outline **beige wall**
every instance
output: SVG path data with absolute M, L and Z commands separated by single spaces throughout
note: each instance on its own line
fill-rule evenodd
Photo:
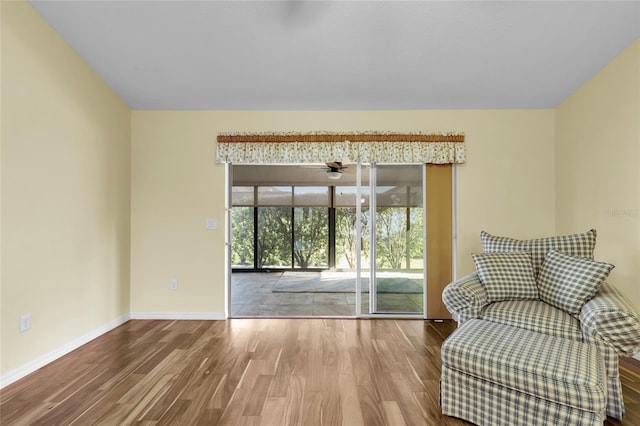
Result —
M 640 40 L 636 40 L 632 45 L 559 106 L 556 111 L 556 202 L 557 206 L 556 223 L 556 232 L 563 233 L 586 228 L 595 228 L 599 231 L 596 247 L 596 259 L 616 264 L 609 281 L 614 283 L 632 299 L 636 308 L 640 308 Z
M 2 250 L 1 293 L 1 370 L 4 374 L 63 346 L 129 312 L 130 110 L 27 3 L 2 1 L 2 67 L 1 76 L 2 98 L 2 147 L 1 170 L 2 194 L 1 237 Z M 28 312 L 32 315 L 32 329 L 22 334 L 18 333 L 19 315 Z
M 172 112 L 137 111 L 132 113 L 132 237 L 131 311 L 139 312 L 224 312 L 224 230 L 207 231 L 204 226 L 206 217 L 216 217 L 222 226 L 224 219 L 225 166 L 215 164 L 215 138 L 220 131 L 305 131 L 320 130 L 343 131 L 462 131 L 466 133 L 469 163 L 458 167 L 457 201 L 458 205 L 458 275 L 473 271 L 470 253 L 481 249 L 479 239 L 480 230 L 523 238 L 553 234 L 555 228 L 554 157 L 554 112 L 550 110 L 484 110 L 473 111 L 245 112 L 240 111 Z M 169 283 L 172 278 L 179 279 L 179 291 L 169 291 Z

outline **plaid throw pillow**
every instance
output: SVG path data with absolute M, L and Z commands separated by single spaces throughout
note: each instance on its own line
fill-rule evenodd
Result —
M 534 275 L 537 278 L 547 253 L 550 249 L 554 249 L 562 253 L 585 258 L 593 259 L 593 252 L 595 247 L 596 237 L 596 230 L 592 229 L 586 233 L 551 237 L 529 240 L 519 240 L 506 237 L 494 236 L 483 231 L 481 233 L 481 240 L 484 252 L 498 252 L 527 251 L 531 253 L 533 263 Z
M 531 254 L 527 252 L 501 252 L 497 253 L 472 254 L 480 281 L 486 289 L 488 300 L 492 302 L 510 300 L 538 299 L 538 291 L 533 272 Z
M 579 314 L 583 306 L 587 302 L 595 295 L 615 265 L 574 256 L 567 255 L 552 249 L 547 254 L 537 282 L 541 300 L 573 315 Z

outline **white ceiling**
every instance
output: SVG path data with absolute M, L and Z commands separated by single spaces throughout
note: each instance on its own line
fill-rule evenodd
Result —
M 535 108 L 554 108 L 640 36 L 640 1 L 229 1 L 30 1 L 32 5 L 132 109 L 235 109 L 276 110 Z

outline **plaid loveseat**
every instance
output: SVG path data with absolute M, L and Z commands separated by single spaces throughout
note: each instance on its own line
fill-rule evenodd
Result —
M 607 385 L 607 415 L 621 420 L 625 413 L 618 367 L 618 356 L 631 356 L 640 351 L 640 317 L 628 299 L 610 283 L 605 282 L 598 289 L 576 312 L 570 313 L 538 298 L 517 298 L 513 300 L 492 300 L 477 271 L 448 285 L 443 292 L 443 302 L 460 326 L 472 319 L 480 319 L 571 340 L 588 343 L 602 349 L 598 351 L 604 359 Z M 545 259 L 550 251 L 558 250 L 581 258 L 592 259 L 595 242 L 595 230 L 583 234 L 530 240 L 516 240 L 504 237 L 495 237 L 483 232 L 481 237 L 485 253 L 513 252 L 530 252 L 533 260 L 534 276 L 538 280 Z M 513 271 L 508 271 L 506 277 L 513 276 Z

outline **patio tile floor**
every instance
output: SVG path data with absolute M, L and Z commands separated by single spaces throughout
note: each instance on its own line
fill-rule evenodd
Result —
M 267 316 L 321 316 L 325 317 L 340 316 L 355 316 L 355 293 L 346 292 L 334 293 L 304 293 L 298 292 L 292 293 L 274 292 L 275 287 L 283 272 L 270 272 L 266 273 L 232 273 L 231 304 L 231 316 Z M 422 313 L 423 294 L 378 293 L 377 305 L 379 311 L 402 314 L 407 313 Z M 364 315 L 369 312 L 368 293 L 364 293 L 361 310 Z

